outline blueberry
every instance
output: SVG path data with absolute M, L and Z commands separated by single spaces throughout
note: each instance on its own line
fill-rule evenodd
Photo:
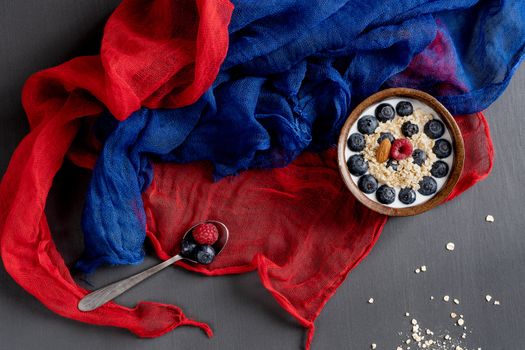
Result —
M 428 196 L 434 194 L 437 190 L 437 184 L 434 178 L 430 176 L 424 176 L 422 180 L 419 183 L 420 189 L 417 191 L 423 195 Z
M 367 194 L 369 194 L 375 192 L 378 186 L 378 183 L 376 179 L 371 175 L 367 174 L 360 177 L 358 182 L 358 186 L 361 191 Z
M 437 178 L 442 178 L 446 176 L 448 174 L 449 168 L 448 164 L 445 162 L 440 160 L 433 163 L 432 167 L 430 171 L 432 175 L 433 176 Z
M 395 111 L 393 107 L 390 104 L 386 103 L 382 103 L 377 106 L 375 110 L 375 117 L 381 122 L 385 122 L 394 118 L 395 116 Z
M 432 119 L 425 124 L 424 128 L 424 132 L 426 135 L 432 139 L 437 139 L 443 135 L 445 131 L 445 127 L 443 123 L 440 120 Z
M 383 204 L 390 204 L 394 202 L 395 198 L 395 191 L 393 188 L 386 185 L 383 185 L 378 188 L 376 193 L 376 197 L 379 202 Z
M 196 255 L 196 259 L 199 263 L 204 264 L 209 264 L 214 260 L 215 256 L 215 251 L 212 246 L 208 245 L 201 245 L 200 247 L 199 245 Z
M 396 106 L 396 111 L 399 116 L 407 116 L 412 114 L 413 112 L 413 107 L 411 103 L 407 101 L 400 101 Z
M 375 116 L 369 115 L 367 115 L 362 117 L 358 120 L 357 127 L 358 131 L 364 134 L 372 134 L 378 126 L 379 125 L 378 121 Z
M 194 257 L 194 254 L 197 247 L 197 245 L 193 240 L 189 239 L 186 239 L 182 241 L 181 246 L 181 255 L 185 257 L 192 258 Z
M 412 155 L 413 159 L 413 163 L 414 163 L 420 166 L 424 163 L 427 158 L 426 154 L 423 150 L 419 149 L 417 149 L 413 151 Z
M 401 130 L 404 136 L 409 137 L 411 137 L 419 132 L 419 128 L 418 125 L 407 121 L 408 122 L 403 123 L 401 127 Z
M 359 152 L 363 150 L 364 149 L 366 144 L 365 139 L 363 135 L 359 133 L 354 133 L 349 136 L 349 138 L 347 142 L 349 149 L 355 152 Z
M 416 199 L 416 195 L 415 191 L 411 188 L 404 188 L 400 190 L 398 197 L 401 202 L 407 205 L 414 203 L 414 202 Z
M 365 160 L 363 156 L 360 154 L 355 154 L 357 155 L 352 155 L 349 159 L 347 163 L 349 170 L 351 174 L 356 176 L 360 176 L 366 173 L 368 169 L 368 164 Z
M 397 171 L 398 167 L 398 161 L 394 159 L 389 159 L 386 164 L 387 169 L 389 167 L 393 168 L 392 169 L 392 170 Z
M 433 151 L 438 158 L 446 158 L 451 155 L 452 151 L 452 146 L 450 142 L 444 139 L 440 139 L 435 142 L 433 149 Z
M 391 142 L 389 143 L 393 143 L 395 139 L 393 135 L 389 132 L 382 132 L 381 131 L 380 136 L 377 141 L 379 144 L 385 139 L 387 139 Z

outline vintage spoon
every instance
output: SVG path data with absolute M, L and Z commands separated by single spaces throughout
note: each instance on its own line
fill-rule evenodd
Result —
M 180 260 L 186 260 L 196 264 L 198 262 L 182 255 L 178 254 L 163 262 L 144 271 L 117 282 L 115 282 L 107 286 L 92 292 L 81 299 L 78 305 L 78 309 L 81 311 L 92 311 L 119 296 L 139 283 L 176 262 Z M 223 250 L 227 243 L 229 236 L 229 231 L 225 224 L 218 221 L 210 220 L 193 225 L 184 235 L 182 242 L 190 235 L 193 229 L 198 226 L 205 223 L 211 223 L 215 225 L 219 232 L 219 236 L 218 240 L 213 246 L 216 256 Z

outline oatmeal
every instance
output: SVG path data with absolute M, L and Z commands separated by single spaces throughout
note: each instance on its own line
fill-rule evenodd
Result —
M 444 184 L 449 174 L 453 156 L 452 152 L 451 135 L 440 117 L 432 108 L 418 100 L 393 97 L 368 107 L 352 126 L 347 141 L 347 165 L 352 178 L 360 190 L 370 198 L 382 204 L 394 207 L 404 207 L 420 204 L 434 196 Z
M 406 117 L 396 117 L 392 120 L 380 124 L 372 135 L 365 135 L 366 146 L 363 151 L 364 157 L 368 162 L 369 168 L 369 173 L 375 177 L 380 182 L 392 187 L 398 187 L 403 188 L 410 187 L 415 190 L 419 190 L 419 183 L 424 176 L 430 176 L 432 164 L 438 159 L 432 151 L 435 141 L 428 137 L 425 133 L 421 132 L 411 137 L 410 140 L 414 149 L 422 149 L 428 157 L 421 166 L 414 163 L 412 157 L 397 161 L 397 170 L 378 162 L 376 158 L 376 151 L 379 145 L 377 141 L 383 133 L 390 133 L 396 139 L 405 138 L 401 132 L 401 127 L 404 123 L 409 122 L 418 126 L 419 130 L 423 130 L 425 124 L 430 120 L 435 119 L 432 114 L 423 112 L 421 109 L 416 109 L 412 114 Z

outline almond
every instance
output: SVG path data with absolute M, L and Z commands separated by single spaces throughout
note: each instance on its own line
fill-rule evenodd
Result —
M 389 139 L 385 138 L 380 144 L 376 152 L 376 158 L 379 163 L 383 163 L 384 162 L 388 159 L 390 152 L 391 147 L 391 143 Z

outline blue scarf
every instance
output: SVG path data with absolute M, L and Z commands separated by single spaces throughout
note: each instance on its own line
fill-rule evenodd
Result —
M 321 150 L 331 145 L 352 108 L 364 98 L 384 87 L 403 86 L 422 89 L 438 97 L 453 114 L 467 114 L 485 109 L 503 92 L 523 56 L 525 41 L 525 6 L 521 0 L 392 0 L 270 1 L 236 0 L 231 24 L 229 51 L 213 87 L 191 106 L 172 110 L 141 109 L 119 124 L 109 115 L 100 118 L 97 125 L 99 136 L 104 139 L 104 146 L 94 169 L 82 219 L 85 236 L 85 254 L 77 266 L 84 271 L 90 271 L 102 264 L 131 264 L 141 262 L 144 256 L 145 216 L 141 195 L 153 179 L 150 159 L 181 163 L 208 159 L 214 164 L 216 179 L 250 168 L 284 167 L 305 150 Z

